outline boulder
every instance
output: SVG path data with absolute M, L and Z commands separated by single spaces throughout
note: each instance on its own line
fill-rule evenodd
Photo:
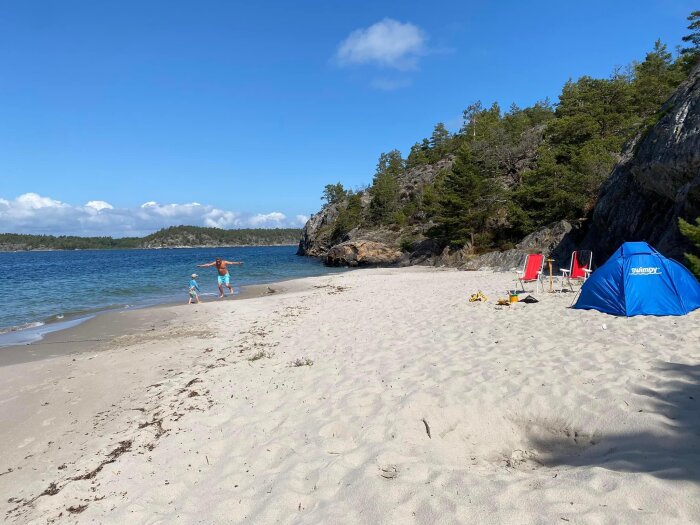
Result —
M 427 238 L 419 241 L 416 241 L 411 248 L 410 254 L 407 260 L 407 265 L 434 265 L 434 258 L 440 254 L 440 243 L 434 239 Z
M 348 241 L 331 247 L 325 258 L 325 263 L 330 266 L 349 266 L 353 267 L 362 266 L 390 266 L 400 264 L 403 255 L 401 251 L 393 247 L 378 242 L 363 240 L 357 240 L 355 241 Z

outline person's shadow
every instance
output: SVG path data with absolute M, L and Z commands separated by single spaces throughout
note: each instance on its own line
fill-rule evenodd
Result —
M 557 435 L 545 436 L 541 434 L 528 436 L 531 444 L 537 451 L 538 462 L 547 467 L 568 466 L 596 466 L 615 471 L 649 473 L 660 478 L 700 481 L 700 365 L 689 365 L 661 362 L 655 369 L 662 380 L 657 389 L 636 388 L 629 408 L 644 417 L 653 418 L 652 424 L 659 430 L 649 431 L 632 431 L 616 434 L 602 434 L 585 437 L 581 436 Z

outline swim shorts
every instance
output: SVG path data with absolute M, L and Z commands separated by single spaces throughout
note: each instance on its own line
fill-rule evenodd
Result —
M 228 286 L 230 282 L 230 275 L 231 274 L 227 273 L 224 275 L 219 275 L 217 276 L 218 280 L 218 284 L 219 286 L 224 285 Z

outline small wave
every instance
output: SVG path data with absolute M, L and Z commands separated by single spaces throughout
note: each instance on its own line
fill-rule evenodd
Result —
M 28 329 L 40 327 L 46 324 L 43 322 L 31 322 L 25 323 L 20 325 L 7 327 L 8 328 L 0 328 L 0 334 L 16 332 Z

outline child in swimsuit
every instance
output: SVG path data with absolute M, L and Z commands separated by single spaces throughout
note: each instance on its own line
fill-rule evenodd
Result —
M 189 283 L 189 299 L 188 304 L 196 304 L 200 302 L 199 296 L 200 290 L 196 278 L 199 276 L 196 274 L 191 274 L 191 280 Z

